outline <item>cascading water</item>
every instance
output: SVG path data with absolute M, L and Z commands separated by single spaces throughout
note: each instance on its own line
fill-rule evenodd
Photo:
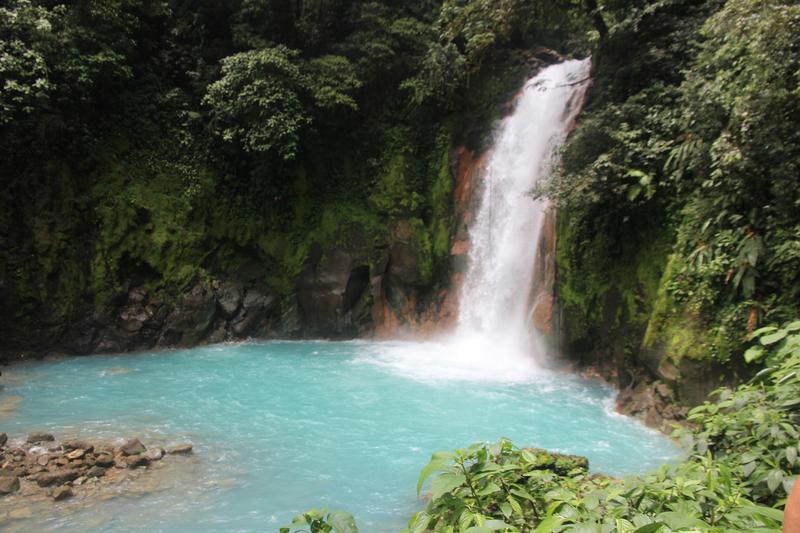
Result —
M 547 206 L 545 202 L 535 200 L 530 194 L 537 181 L 546 178 L 553 165 L 556 150 L 563 141 L 580 109 L 588 83 L 590 64 L 589 59 L 582 61 L 569 61 L 549 67 L 528 82 L 516 102 L 515 111 L 500 124 L 483 176 L 484 181 L 477 215 L 470 229 L 469 267 L 461 293 L 458 328 L 450 337 L 422 343 L 387 343 L 372 361 L 407 376 L 420 380 L 451 380 L 527 382 L 541 374 L 543 345 L 529 324 L 532 281 L 535 276 L 536 255 L 541 228 Z
M 527 82 L 513 113 L 501 123 L 484 174 L 484 182 L 478 211 L 470 231 L 469 267 L 461 294 L 458 333 L 458 339 L 469 339 L 467 344 L 481 350 L 490 349 L 494 357 L 510 357 L 518 360 L 508 362 L 530 368 L 534 357 L 541 357 L 541 343 L 527 321 L 540 232 L 547 204 L 529 195 L 537 181 L 547 178 L 553 164 L 555 152 L 563 141 L 580 108 L 585 93 L 590 66 L 589 60 L 566 62 L 549 67 Z

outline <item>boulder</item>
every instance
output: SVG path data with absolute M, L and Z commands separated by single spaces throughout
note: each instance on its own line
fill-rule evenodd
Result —
M 95 457 L 95 462 L 96 466 L 102 467 L 106 468 L 114 465 L 114 459 L 112 455 L 106 454 L 101 454 Z
M 144 453 L 147 449 L 145 447 L 138 439 L 134 438 L 129 440 L 119 448 L 124 455 L 136 455 Z
M 79 471 L 74 469 L 67 469 L 63 470 L 58 470 L 51 472 L 43 472 L 35 475 L 35 480 L 40 487 L 44 487 L 58 485 L 62 485 L 79 477 Z
M 53 490 L 52 496 L 55 501 L 59 501 L 64 500 L 73 496 L 71 488 L 66 486 L 60 486 Z
M 77 440 L 73 440 L 69 441 L 66 441 L 61 444 L 64 450 L 68 451 L 80 449 L 88 453 L 92 452 L 94 450 L 94 446 L 88 442 Z M 115 370 L 117 369 L 109 369 L 109 373 L 116 373 Z
M 169 449 L 168 454 L 188 454 L 192 453 L 193 449 L 193 445 L 190 443 L 186 443 L 184 444 L 180 444 L 173 447 Z
M 5 446 L 8 440 L 7 434 L 4 432 L 0 432 L 0 447 L 1 447 Z
M 19 478 L 10 476 L 4 476 L 0 478 L 0 494 L 4 495 L 6 494 L 10 494 L 19 490 L 20 486 Z
M 98 466 L 93 466 L 86 472 L 85 476 L 88 478 L 103 477 L 106 473 L 106 468 Z
M 131 455 L 126 458 L 127 466 L 129 468 L 134 468 L 142 466 L 148 466 L 149 460 L 143 455 L 136 454 L 138 455 Z
M 35 432 L 29 434 L 25 443 L 32 444 L 43 442 L 51 442 L 55 440 L 53 435 L 48 433 L 40 432 Z
M 164 455 L 164 451 L 159 447 L 149 449 L 144 453 L 144 457 L 149 461 L 156 461 L 161 459 Z

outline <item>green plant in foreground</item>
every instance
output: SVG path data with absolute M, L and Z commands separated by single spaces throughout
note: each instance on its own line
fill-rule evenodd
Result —
M 358 529 L 355 523 L 353 516 L 349 513 L 338 511 L 329 512 L 324 508 L 320 510 L 312 509 L 295 517 L 291 525 L 279 528 L 280 533 L 328 533 L 332 532 L 337 533 L 358 533 Z

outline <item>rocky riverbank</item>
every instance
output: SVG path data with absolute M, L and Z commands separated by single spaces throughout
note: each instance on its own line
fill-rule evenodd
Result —
M 9 520 L 31 518 L 32 512 L 27 505 L 48 500 L 61 501 L 76 498 L 104 500 L 112 496 L 120 485 L 127 482 L 134 483 L 149 472 L 160 467 L 172 457 L 191 455 L 193 449 L 190 443 L 179 444 L 165 449 L 158 446 L 145 446 L 137 437 L 118 444 L 77 440 L 57 441 L 53 434 L 37 432 L 28 434 L 25 439 L 10 440 L 5 433 L 0 433 L 0 507 L 6 507 L 5 503 L 14 503 L 9 509 L 0 509 L 0 523 Z

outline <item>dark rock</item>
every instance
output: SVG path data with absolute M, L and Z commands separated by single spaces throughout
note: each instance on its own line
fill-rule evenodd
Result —
M 80 449 L 90 454 L 94 449 L 94 445 L 84 441 L 74 440 L 72 441 L 66 441 L 62 443 L 62 447 L 67 451 L 76 450 Z
M 106 473 L 106 468 L 98 466 L 94 466 L 88 470 L 85 475 L 87 478 L 100 477 L 104 476 Z
M 8 476 L 0 477 L 0 494 L 10 494 L 19 490 L 20 486 L 19 478 L 15 477 Z
M 60 486 L 53 490 L 52 496 L 55 501 L 59 501 L 67 499 L 73 496 L 71 488 L 66 486 Z
M 135 438 L 129 440 L 119 448 L 124 455 L 136 455 L 144 453 L 146 450 L 145 446 L 137 439 Z
M 101 454 L 96 456 L 95 461 L 95 465 L 102 467 L 110 467 L 114 465 L 114 459 L 112 455 L 106 454 Z
M 242 302 L 242 292 L 240 287 L 232 283 L 222 283 L 215 291 L 218 304 L 222 315 L 228 318 L 234 317 L 237 313 Z
M 48 433 L 40 432 L 36 432 L 29 434 L 25 443 L 32 444 L 43 442 L 50 442 L 55 440 L 53 435 Z
M 241 308 L 237 314 L 230 322 L 231 326 L 231 330 L 236 337 L 241 337 L 253 334 L 257 335 L 264 333 L 266 322 L 276 308 L 278 303 L 278 298 L 276 294 L 272 293 L 266 294 L 255 288 L 247 289 Z
M 215 296 L 210 286 L 203 282 L 197 282 L 190 290 L 179 297 L 178 303 L 166 319 L 163 333 L 159 343 L 163 345 L 168 344 L 194 345 L 203 339 L 216 313 L 217 303 Z
M 147 290 L 142 287 L 136 287 L 131 289 L 128 293 L 128 301 L 132 303 L 140 303 L 144 302 L 147 296 Z
M 193 445 L 190 443 L 186 443 L 184 444 L 180 444 L 173 447 L 168 450 L 168 454 L 188 454 L 192 453 L 193 449 Z
M 149 460 L 144 455 L 140 455 L 131 455 L 126 458 L 127 466 L 129 468 L 134 468 L 142 466 L 148 466 Z
M 53 486 L 54 485 L 62 485 L 79 477 L 79 471 L 74 469 L 68 469 L 64 470 L 59 470 L 51 472 L 43 472 L 35 475 L 35 482 L 41 487 Z
M 8 440 L 7 434 L 5 432 L 1 432 L 0 435 L 0 447 L 1 447 L 5 446 Z

